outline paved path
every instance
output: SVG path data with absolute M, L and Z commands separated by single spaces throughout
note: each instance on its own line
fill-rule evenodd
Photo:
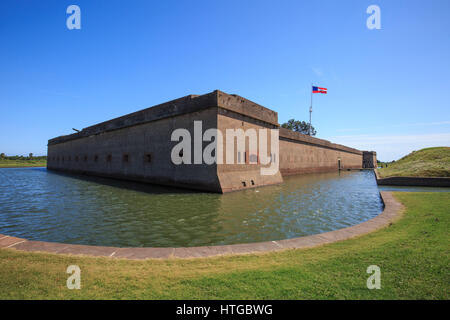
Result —
M 385 205 L 384 211 L 379 215 L 372 219 L 357 225 L 329 232 L 308 236 L 290 239 L 255 243 L 217 246 L 190 247 L 180 248 L 126 248 L 80 245 L 35 241 L 28 241 L 28 240 L 0 234 L 0 248 L 9 248 L 24 251 L 42 252 L 62 254 L 110 257 L 115 258 L 136 259 L 159 258 L 184 258 L 207 257 L 231 254 L 244 254 L 266 252 L 270 252 L 288 249 L 308 248 L 344 240 L 362 235 L 371 232 L 388 225 L 399 217 L 404 206 L 394 198 L 391 192 L 380 191 L 380 195 Z

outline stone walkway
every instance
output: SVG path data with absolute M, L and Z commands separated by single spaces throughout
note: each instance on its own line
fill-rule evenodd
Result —
M 184 258 L 207 257 L 231 254 L 243 254 L 269 252 L 291 249 L 308 248 L 344 240 L 362 235 L 376 230 L 389 225 L 400 216 L 403 206 L 393 196 L 391 192 L 386 192 L 382 191 L 380 194 L 385 206 L 384 211 L 379 215 L 372 219 L 357 225 L 329 232 L 308 236 L 290 239 L 255 243 L 217 246 L 190 247 L 180 248 L 126 248 L 80 245 L 35 241 L 28 241 L 28 240 L 0 234 L 0 248 L 8 248 L 23 251 L 92 256 L 99 256 L 115 258 L 136 259 L 159 258 Z

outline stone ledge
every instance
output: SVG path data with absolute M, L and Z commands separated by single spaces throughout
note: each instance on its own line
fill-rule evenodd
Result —
M 342 145 L 333 143 L 327 140 L 316 138 L 308 135 L 293 131 L 292 130 L 280 127 L 279 134 L 280 140 L 285 140 L 296 143 L 301 143 L 319 147 L 351 153 L 361 155 L 364 153 L 359 150 Z
M 450 187 L 450 177 L 411 177 L 395 176 L 383 178 L 379 175 L 378 171 L 375 169 L 376 180 L 378 185 L 406 186 L 414 186 L 437 187 Z
M 403 207 L 393 196 L 391 192 L 380 191 L 380 195 L 385 207 L 382 213 L 372 219 L 357 225 L 329 232 L 291 239 L 280 240 L 255 243 L 213 246 L 174 248 L 126 248 L 80 245 L 35 241 L 30 241 L 23 239 L 0 234 L 0 248 L 8 248 L 22 251 L 54 253 L 67 255 L 100 256 L 121 259 L 156 259 L 179 258 L 195 258 L 241 254 L 272 252 L 283 250 L 309 248 L 357 237 L 377 230 L 387 226 L 400 217 Z

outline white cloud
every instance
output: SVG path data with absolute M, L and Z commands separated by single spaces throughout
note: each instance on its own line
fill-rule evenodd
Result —
M 441 133 L 439 134 L 422 134 L 400 135 L 371 135 L 367 134 L 357 135 L 346 135 L 330 137 L 328 140 L 361 150 L 372 150 L 377 152 L 377 158 L 380 160 L 387 161 L 396 160 L 413 151 L 428 147 L 445 146 L 450 146 L 450 133 Z
M 322 70 L 320 68 L 312 67 L 311 66 L 312 71 L 317 75 L 315 76 L 321 77 L 323 74 Z
M 406 123 L 395 125 L 393 125 L 394 127 L 399 126 L 397 127 L 412 126 L 418 126 L 441 125 L 446 125 L 450 124 L 450 121 L 441 121 L 439 122 L 435 122 L 417 123 Z
M 421 126 L 431 126 L 446 125 L 450 125 L 450 121 L 440 121 L 438 122 L 433 122 L 413 123 L 404 123 L 388 125 L 383 126 L 383 127 L 379 126 L 360 128 L 349 128 L 337 129 L 336 132 L 351 132 L 365 130 L 371 129 L 372 130 L 378 130 L 383 129 L 387 127 L 400 127 Z

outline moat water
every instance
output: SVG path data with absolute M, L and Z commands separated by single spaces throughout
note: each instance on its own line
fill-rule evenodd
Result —
M 381 213 L 383 207 L 373 173 L 369 171 L 337 172 L 285 177 L 284 184 L 224 194 L 203 193 L 122 181 L 66 175 L 48 171 L 44 168 L 0 169 L 0 233 L 32 240 L 94 245 L 128 247 L 172 247 L 232 244 L 284 239 L 326 232 L 354 225 L 370 219 Z

